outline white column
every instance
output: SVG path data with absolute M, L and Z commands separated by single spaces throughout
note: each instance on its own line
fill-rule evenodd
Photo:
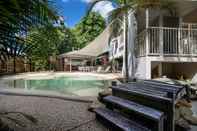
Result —
M 159 51 L 161 57 L 163 57 L 164 51 L 163 53 L 164 49 L 164 43 L 163 39 L 164 41 L 163 37 L 164 39 L 163 34 L 163 15 L 161 14 L 159 18 L 159 28 L 160 26 L 159 35 L 159 49 L 160 53 Z
M 123 58 L 122 71 L 122 76 L 124 77 L 126 75 L 125 62 L 125 47 L 126 43 L 125 39 L 127 34 L 125 31 L 125 27 L 126 25 L 125 24 L 126 16 L 124 16 L 123 25 L 123 30 L 124 34 L 123 32 L 124 41 L 124 45 L 123 54 Z M 114 46 L 115 46 L 115 45 L 114 44 Z M 113 51 L 114 51 L 114 50 L 113 49 Z M 113 54 L 114 54 L 114 53 L 113 52 Z
M 178 37 L 178 54 L 182 54 L 183 52 L 183 50 L 181 48 L 181 34 L 182 28 L 183 18 L 181 17 L 179 17 L 179 24 Z
M 145 14 L 146 12 L 145 16 L 146 14 L 146 56 L 148 56 L 149 52 L 149 29 L 148 31 L 149 25 L 149 9 L 146 9 Z

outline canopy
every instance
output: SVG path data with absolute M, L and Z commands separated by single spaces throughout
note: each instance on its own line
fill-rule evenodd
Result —
M 109 30 L 109 25 L 95 40 L 90 43 L 85 47 L 79 50 L 70 52 L 60 55 L 60 57 L 86 57 L 84 58 L 89 57 L 96 57 L 108 51 L 108 44 L 110 35 Z

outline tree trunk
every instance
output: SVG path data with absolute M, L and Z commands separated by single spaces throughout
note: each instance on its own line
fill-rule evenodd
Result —
M 126 12 L 125 15 L 125 60 L 124 58 L 125 62 L 125 80 L 127 83 L 129 78 L 128 65 L 128 12 Z M 124 0 L 124 2 L 125 6 L 127 2 L 125 1 L 127 0 Z

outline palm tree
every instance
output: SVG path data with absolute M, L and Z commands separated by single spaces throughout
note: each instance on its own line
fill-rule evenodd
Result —
M 90 3 L 90 7 L 88 11 L 89 13 L 97 3 L 104 1 L 112 2 L 112 3 L 116 4 L 117 8 L 112 11 L 109 16 L 109 20 L 113 23 L 111 24 L 112 30 L 112 34 L 116 34 L 117 32 L 117 28 L 119 28 L 119 26 L 117 26 L 117 23 L 120 19 L 119 18 L 117 22 L 117 17 L 118 18 L 123 17 L 123 22 L 125 25 L 124 29 L 125 39 L 125 52 L 124 56 L 125 66 L 125 80 L 127 83 L 129 78 L 128 65 L 128 34 L 127 36 L 128 28 L 128 12 L 131 10 L 135 10 L 141 8 L 153 8 L 168 9 L 172 9 L 172 1 L 168 0 L 94 0 L 94 1 Z M 112 25 L 116 24 L 115 25 L 115 26 Z
M 49 0 L 7 0 L 3 1 L 0 1 L 0 52 L 1 50 L 0 57 L 1 62 L 5 62 L 12 58 L 13 58 L 13 62 L 14 68 L 13 72 L 15 72 L 16 58 L 17 57 L 23 56 L 28 49 L 28 48 L 25 43 L 25 37 L 30 27 L 43 25 L 51 21 L 51 20 L 55 20 L 57 19 L 56 14 L 57 14 L 55 10 L 53 9 L 52 4 Z

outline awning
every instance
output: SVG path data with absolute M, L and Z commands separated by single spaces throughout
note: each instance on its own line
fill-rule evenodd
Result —
M 84 58 L 92 57 L 96 57 L 108 51 L 108 44 L 110 35 L 109 30 L 109 25 L 97 38 L 85 47 L 79 50 L 70 52 L 63 54 L 60 55 L 60 57 L 86 57 Z

